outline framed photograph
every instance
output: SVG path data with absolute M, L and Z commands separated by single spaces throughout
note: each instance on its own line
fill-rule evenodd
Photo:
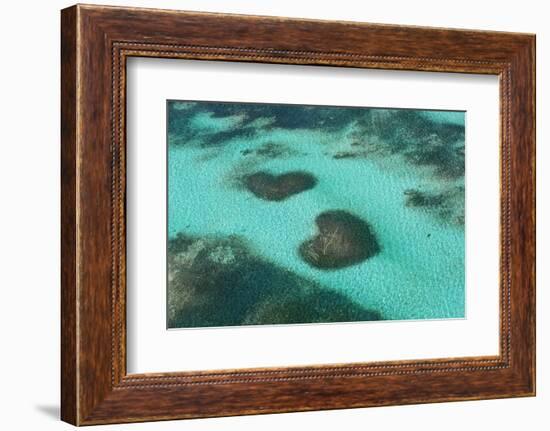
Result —
M 528 396 L 535 395 L 535 35 L 524 34 L 81 5 L 62 10 L 62 156 L 62 420 L 83 425 Z

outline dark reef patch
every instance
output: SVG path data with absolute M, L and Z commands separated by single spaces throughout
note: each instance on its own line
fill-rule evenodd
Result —
M 254 129 L 246 127 L 237 127 L 239 128 L 231 129 L 215 133 L 206 135 L 201 135 L 202 140 L 201 147 L 204 148 L 217 147 L 222 146 L 235 139 L 241 139 L 246 138 L 250 139 L 254 137 L 255 133 Z
M 355 140 L 352 144 L 354 154 L 362 151 L 364 156 L 370 153 L 375 153 L 383 156 L 399 154 L 405 157 L 407 161 L 414 165 L 432 168 L 435 175 L 441 178 L 452 180 L 464 177 L 464 126 L 450 123 L 438 123 L 413 110 L 395 110 L 371 109 L 359 120 Z
M 422 143 L 413 147 L 405 153 L 405 157 L 411 162 L 416 165 L 431 166 L 434 168 L 436 175 L 443 178 L 454 179 L 459 178 L 464 176 L 464 168 L 465 164 L 464 145 L 453 145 L 450 143 L 446 143 L 436 135 L 431 135 L 419 141 Z
M 260 171 L 252 174 L 246 175 L 242 178 L 242 182 L 248 190 L 261 199 L 272 201 L 281 201 L 288 198 L 293 195 L 300 193 L 313 188 L 317 183 L 317 179 L 310 173 L 299 171 L 290 172 L 279 175 L 275 175 L 264 171 Z
M 332 156 L 333 159 L 354 159 L 363 157 L 365 155 L 363 152 L 355 151 L 339 151 Z
M 321 213 L 315 220 L 318 228 L 318 234 L 313 238 L 301 244 L 299 251 L 300 256 L 309 264 L 320 269 L 337 269 L 357 264 L 379 253 L 380 246 L 369 224 L 351 213 L 341 210 L 332 210 Z
M 328 132 L 341 130 L 363 115 L 365 110 L 361 108 L 349 108 L 343 109 L 335 107 L 295 105 L 260 104 L 212 102 L 183 102 L 171 101 L 168 105 L 168 126 L 169 136 L 173 145 L 188 145 L 193 143 L 205 148 L 222 145 L 234 139 L 252 137 L 259 131 L 268 131 L 276 128 L 290 130 L 302 129 L 323 130 Z M 212 132 L 189 126 L 196 115 L 205 113 L 214 118 L 222 119 L 232 117 L 239 118 L 238 126 L 226 130 Z M 265 124 L 258 128 L 258 122 Z
M 257 148 L 253 149 L 247 149 L 241 150 L 241 155 L 246 156 L 251 156 L 269 159 L 275 159 L 282 158 L 299 155 L 303 154 L 283 144 L 277 143 L 269 142 Z
M 230 103 L 213 103 L 205 104 L 214 117 L 225 117 L 245 114 L 245 123 L 251 123 L 259 119 L 271 119 L 270 126 L 275 128 L 290 129 L 317 129 L 321 128 L 327 131 L 334 131 L 339 130 L 348 125 L 352 121 L 362 116 L 365 110 L 362 108 L 349 108 L 344 109 L 336 107 L 281 104 L 252 104 Z
M 376 311 L 363 308 L 345 296 L 278 266 L 252 253 L 242 238 L 236 236 L 220 237 L 193 237 L 180 234 L 168 242 L 168 324 L 169 328 L 246 325 L 381 320 L 382 316 Z
M 295 296 L 285 295 L 275 301 L 265 301 L 256 308 L 254 312 L 247 316 L 244 324 L 255 324 L 255 322 L 276 323 L 282 322 L 289 324 L 304 323 L 304 313 L 308 314 L 307 323 L 347 322 L 358 321 L 376 321 L 382 319 L 381 314 L 376 311 L 363 308 L 338 293 L 325 289 L 305 289 L 300 294 Z
M 260 133 L 265 133 L 275 129 L 290 131 L 300 129 L 315 132 L 321 130 L 326 133 L 340 132 L 351 126 L 355 129 L 350 150 L 340 149 L 331 156 L 336 159 L 366 157 L 371 154 L 386 155 L 402 155 L 410 164 L 431 168 L 434 174 L 443 179 L 454 180 L 464 176 L 464 158 L 465 138 L 463 125 L 435 121 L 417 110 L 292 105 L 231 103 L 213 102 L 170 102 L 168 106 L 168 131 L 171 146 L 194 145 L 207 149 L 225 145 L 237 139 L 254 139 Z M 194 117 L 198 114 L 207 115 L 214 119 L 235 119 L 234 123 L 229 123 L 226 129 L 218 130 L 210 130 L 192 126 Z M 254 154 L 266 158 L 275 158 L 285 156 L 276 145 L 267 144 L 264 149 L 245 150 L 243 155 Z
M 460 185 L 442 191 L 434 192 L 429 192 L 412 189 L 404 190 L 405 206 L 422 210 L 435 215 L 443 222 L 455 225 L 463 226 L 465 221 L 464 211 L 465 191 L 464 186 Z
M 388 152 L 394 153 L 402 153 L 414 149 L 414 147 L 424 147 L 426 138 L 432 136 L 436 136 L 438 140 L 445 142 L 451 142 L 464 141 L 464 127 L 456 124 L 435 122 L 425 116 L 419 111 L 413 110 L 369 109 L 361 120 L 359 129 L 371 136 L 375 136 L 380 140 L 386 143 Z
M 404 191 L 405 199 L 405 205 L 409 207 L 429 207 L 438 206 L 442 204 L 444 200 L 443 196 L 440 194 L 432 194 L 413 189 L 409 189 Z

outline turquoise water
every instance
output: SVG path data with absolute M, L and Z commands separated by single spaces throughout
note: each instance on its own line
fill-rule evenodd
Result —
M 464 164 L 464 112 L 412 111 L 366 108 L 323 108 L 283 105 L 234 104 L 169 101 L 168 107 L 168 237 L 171 242 L 180 234 L 193 240 L 237 237 L 246 242 L 247 250 L 258 259 L 343 297 L 359 307 L 376 311 L 381 320 L 463 318 L 465 311 Z M 380 252 L 364 261 L 334 270 L 320 269 L 310 265 L 298 254 L 299 246 L 317 233 L 315 219 L 321 212 L 341 209 L 367 222 L 372 229 L 380 246 Z M 168 301 L 173 314 L 198 313 L 195 303 L 218 300 L 216 296 L 203 297 L 200 289 L 177 280 L 196 278 L 198 253 L 190 257 L 190 247 L 169 257 Z M 278 201 L 260 199 L 244 187 L 241 179 L 248 174 L 266 172 L 275 175 L 298 171 L 310 173 L 318 180 L 314 187 Z M 207 324 L 177 323 L 169 326 L 226 326 L 224 319 L 216 320 L 215 303 Z M 296 323 L 283 317 L 254 323 Z M 226 291 L 218 307 L 232 308 Z M 302 301 L 303 315 L 302 323 L 308 323 L 308 305 Z M 231 296 L 240 294 L 237 284 L 228 287 Z M 424 198 L 411 204 L 411 191 Z M 233 256 L 226 250 L 225 261 Z

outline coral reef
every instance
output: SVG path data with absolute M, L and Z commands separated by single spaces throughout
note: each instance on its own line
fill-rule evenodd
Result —
M 364 115 L 358 120 L 354 137 L 349 149 L 340 150 L 333 155 L 334 159 L 367 157 L 374 154 L 382 156 L 393 155 L 401 155 L 412 165 L 430 168 L 437 177 L 450 180 L 458 179 L 464 176 L 464 126 L 450 123 L 441 123 L 435 122 L 415 110 L 402 110 L 370 109 L 365 111 Z
M 298 171 L 290 172 L 279 175 L 275 175 L 264 171 L 246 175 L 242 178 L 242 182 L 247 189 L 260 199 L 272 201 L 282 201 L 294 195 L 313 188 L 317 183 L 317 179 L 310 173 Z
M 226 103 L 218 102 L 178 102 L 172 101 L 168 106 L 168 121 L 169 139 L 173 145 L 198 145 L 205 148 L 223 145 L 234 139 L 254 136 L 259 131 L 265 131 L 276 128 L 289 130 L 302 129 L 317 129 L 322 128 L 328 132 L 339 130 L 345 127 L 356 118 L 360 118 L 363 114 L 364 109 L 358 108 L 339 109 L 334 107 L 295 105 Z M 225 130 L 210 130 L 188 127 L 197 114 L 204 114 L 206 111 L 212 119 L 235 119 L 234 124 L 228 124 Z
M 444 196 L 441 194 L 434 194 L 428 193 L 413 189 L 409 189 L 404 191 L 405 199 L 405 205 L 409 207 L 431 207 L 438 206 L 442 204 L 444 200 Z
M 170 327 L 191 327 L 357 321 L 402 318 L 439 318 L 443 316 L 463 316 L 464 262 L 464 214 L 465 126 L 463 113 L 408 109 L 361 108 L 273 104 L 168 101 L 168 141 L 168 322 Z M 375 310 L 367 309 L 360 304 L 374 304 Z M 443 278 L 449 286 L 439 290 Z M 418 234 L 432 240 L 418 241 Z M 416 251 L 399 254 L 393 250 Z M 194 237 L 181 232 L 194 232 Z
M 218 326 L 358 321 L 380 320 L 382 316 L 378 312 L 364 308 L 342 295 L 274 264 L 253 253 L 242 238 L 237 236 L 217 237 L 194 237 L 180 234 L 168 242 L 168 326 L 172 328 Z
M 442 191 L 434 192 L 427 192 L 414 189 L 409 189 L 404 191 L 405 202 L 405 206 L 422 210 L 439 217 L 440 221 L 456 225 L 463 226 L 465 221 L 464 212 L 465 214 L 464 185 L 457 185 Z
M 241 155 L 246 156 L 252 156 L 261 158 L 272 159 L 283 158 L 291 156 L 303 155 L 301 153 L 283 144 L 278 143 L 269 142 L 259 147 L 254 149 L 248 149 L 241 150 Z
M 313 238 L 301 244 L 299 251 L 301 257 L 309 264 L 320 269 L 336 269 L 356 264 L 361 262 L 379 253 L 380 246 L 369 224 L 358 217 L 346 211 L 340 210 L 332 210 L 321 213 L 315 220 L 318 228 L 318 234 Z

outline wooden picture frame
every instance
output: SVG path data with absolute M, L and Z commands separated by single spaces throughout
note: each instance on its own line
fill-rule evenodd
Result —
M 535 395 L 535 35 L 525 34 L 415 27 L 111 7 L 78 5 L 62 10 L 61 42 L 62 200 L 62 235 L 61 418 L 68 423 L 82 425 L 406 404 L 526 396 Z M 320 366 L 128 375 L 126 371 L 125 270 L 125 122 L 126 60 L 133 56 L 312 65 L 401 70 L 453 72 L 499 75 L 500 81 L 501 214 L 500 311 L 500 355 L 492 357 L 468 357 Z

